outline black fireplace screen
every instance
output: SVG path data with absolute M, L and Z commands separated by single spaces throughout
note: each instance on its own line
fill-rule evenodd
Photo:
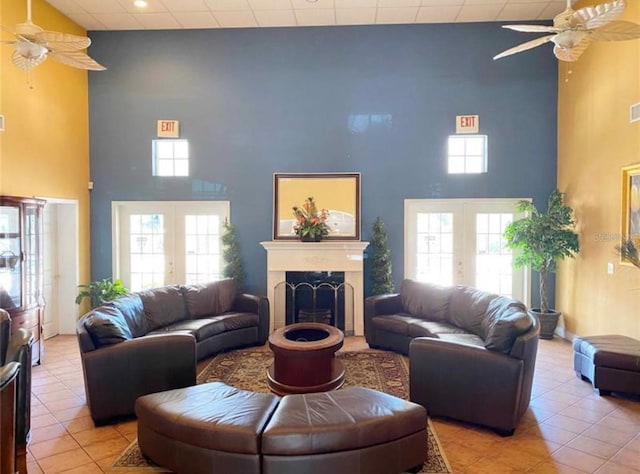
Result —
M 335 326 L 342 330 L 345 330 L 345 281 L 344 272 L 293 272 L 286 272 L 286 312 L 285 323 L 290 324 L 302 322 L 317 322 Z

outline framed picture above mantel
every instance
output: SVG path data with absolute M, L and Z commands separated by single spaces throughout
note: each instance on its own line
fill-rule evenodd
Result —
M 327 240 L 360 240 L 360 231 L 361 223 L 360 212 L 361 200 L 360 173 L 274 173 L 273 194 L 274 199 L 273 224 L 273 240 L 298 240 L 294 227 L 296 222 L 293 210 L 293 206 L 302 206 L 307 198 L 311 197 L 317 206 L 318 210 L 328 210 L 328 216 L 326 222 L 330 229 Z

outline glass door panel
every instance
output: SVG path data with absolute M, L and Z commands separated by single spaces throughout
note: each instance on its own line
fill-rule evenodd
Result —
M 166 284 L 165 271 L 166 266 L 165 243 L 165 216 L 161 214 L 133 214 L 129 216 L 130 232 L 129 236 L 130 244 L 129 250 L 130 268 L 129 276 L 130 282 L 130 290 L 135 291 L 163 286 Z
M 40 295 L 38 294 L 39 284 L 39 273 L 37 269 L 41 267 L 42 262 L 37 260 L 40 254 L 37 250 L 40 244 L 39 240 L 41 233 L 38 227 L 37 208 L 29 206 L 25 208 L 25 231 L 24 235 L 25 255 L 26 260 L 24 281 L 25 285 L 24 297 L 26 306 L 31 306 L 36 304 Z
M 513 255 L 511 250 L 506 247 L 506 242 L 502 236 L 506 227 L 513 219 L 513 213 L 476 213 L 476 220 L 475 276 L 474 286 L 480 289 L 505 296 L 512 297 L 513 293 L 513 283 L 514 271 L 512 263 Z
M 0 206 L 0 307 L 3 309 L 11 309 L 23 306 L 21 295 L 22 274 L 20 261 L 22 254 L 20 231 L 19 207 L 15 206 Z
M 417 216 L 416 278 L 421 281 L 431 282 L 443 285 L 453 285 L 453 213 L 426 213 L 420 212 Z
M 221 260 L 220 235 L 220 215 L 185 215 L 184 219 L 185 257 L 185 283 L 190 284 L 203 283 L 220 279 Z

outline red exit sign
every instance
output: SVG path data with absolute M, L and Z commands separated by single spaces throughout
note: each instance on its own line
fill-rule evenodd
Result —
M 179 121 L 175 120 L 157 120 L 157 137 L 166 137 L 179 138 Z
M 479 133 L 479 115 L 462 115 L 460 116 L 456 116 L 456 133 Z

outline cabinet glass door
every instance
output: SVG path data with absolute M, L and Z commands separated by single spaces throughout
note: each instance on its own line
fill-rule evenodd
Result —
M 21 257 L 20 222 L 19 208 L 16 206 L 0 206 L 0 307 L 7 310 L 22 306 L 21 293 L 22 274 L 20 261 Z
M 39 293 L 40 284 L 39 279 L 40 277 L 38 269 L 42 267 L 42 262 L 37 260 L 41 258 L 39 250 L 41 232 L 38 227 L 39 223 L 38 214 L 38 208 L 34 206 L 25 206 L 25 226 L 24 239 L 26 264 L 25 265 L 25 288 L 24 295 L 26 308 L 36 305 L 40 296 Z

